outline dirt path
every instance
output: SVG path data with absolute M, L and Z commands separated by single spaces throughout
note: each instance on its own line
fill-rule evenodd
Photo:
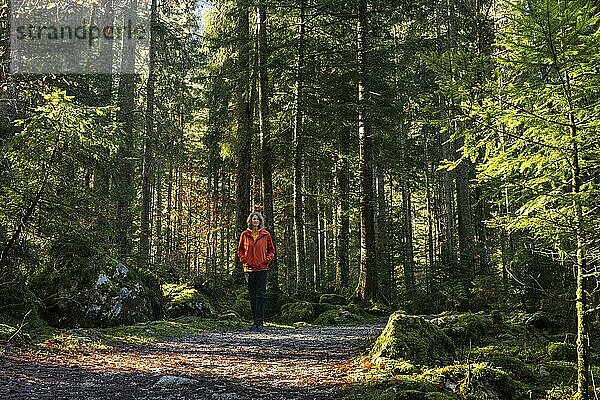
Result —
M 343 397 L 343 390 L 348 378 L 344 375 L 353 357 L 365 346 L 367 339 L 376 337 L 384 326 L 380 324 L 354 327 L 310 327 L 294 329 L 271 329 L 266 334 L 239 333 L 203 333 L 184 339 L 132 346 L 118 346 L 103 350 L 88 351 L 54 352 L 49 350 L 9 352 L 0 358 L 0 398 L 8 400 L 23 399 L 103 399 L 169 399 L 337 399 Z

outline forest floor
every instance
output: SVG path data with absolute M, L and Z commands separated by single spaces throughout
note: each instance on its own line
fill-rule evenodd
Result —
M 380 334 L 384 323 L 358 326 L 326 327 L 313 326 L 294 328 L 268 327 L 267 333 L 252 333 L 243 331 L 213 332 L 201 332 L 180 338 L 133 342 L 117 342 L 91 346 L 82 339 L 74 341 L 75 345 L 68 345 L 69 339 L 62 340 L 60 347 L 57 342 L 47 341 L 41 345 L 5 346 L 0 353 L 0 398 L 8 400 L 25 399 L 158 399 L 170 400 L 181 399 L 335 399 L 343 398 L 350 382 L 353 359 Z

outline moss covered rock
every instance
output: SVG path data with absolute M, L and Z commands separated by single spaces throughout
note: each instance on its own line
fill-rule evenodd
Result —
M 252 312 L 247 290 L 241 290 L 238 294 L 235 300 L 231 306 L 231 309 L 237 313 L 242 319 L 247 320 L 252 320 Z
M 518 382 L 511 378 L 507 372 L 497 368 L 492 367 L 487 363 L 477 363 L 468 365 L 464 364 L 452 365 L 440 368 L 435 368 L 424 372 L 423 376 L 438 386 L 442 386 L 463 398 L 498 400 L 511 400 L 522 398 L 522 386 Z
M 516 357 L 504 354 L 496 354 L 481 358 L 481 361 L 488 362 L 490 366 L 500 369 L 509 373 L 512 378 L 519 381 L 530 382 L 534 381 L 534 375 L 532 369 L 526 365 L 523 361 Z
M 393 400 L 400 399 L 417 400 L 421 399 L 426 400 L 455 400 L 458 398 L 451 394 L 439 392 L 437 386 L 415 375 L 397 375 L 390 379 L 382 380 L 368 381 L 352 390 L 347 398 L 359 400 L 366 400 L 370 399 L 375 400 L 391 399 Z
M 43 301 L 40 313 L 49 324 L 58 327 L 91 326 L 110 326 L 147 321 L 164 317 L 164 302 L 160 286 L 157 279 L 150 275 L 133 269 L 104 253 L 100 252 L 80 238 L 68 237 L 55 242 L 51 250 L 52 262 L 32 277 L 32 289 Z
M 549 332 L 557 332 L 561 325 L 552 317 L 547 313 L 543 311 L 538 311 L 533 314 L 526 319 L 525 322 L 526 325 L 537 329 Z
M 452 339 L 455 344 L 460 345 L 467 345 L 470 343 L 479 343 L 487 333 L 493 320 L 487 316 L 479 314 L 465 313 L 455 314 L 447 313 L 435 318 L 431 321 L 444 330 L 442 331 Z
M 304 322 L 312 322 L 315 317 L 314 308 L 311 302 L 304 301 L 289 303 L 282 306 L 280 314 L 278 320 L 285 323 Z
M 319 303 L 326 303 L 336 305 L 345 305 L 349 302 L 346 298 L 346 297 L 336 294 L 324 294 L 320 296 Z
M 282 305 L 294 302 L 295 300 L 281 290 L 274 290 L 268 289 L 266 294 L 265 307 L 265 319 L 270 320 L 276 316 L 280 312 Z
M 402 312 L 397 312 L 391 315 L 385 328 L 377 340 L 370 354 L 371 358 L 375 360 L 379 357 L 395 359 L 402 359 L 421 364 L 431 362 L 435 362 L 448 359 L 453 357 L 455 352 L 454 345 L 448 336 L 439 328 L 430 322 L 418 316 L 407 315 Z
M 185 316 L 192 316 L 207 317 L 216 315 L 215 309 L 210 300 L 199 292 L 196 288 L 186 283 L 181 284 L 163 284 L 162 287 L 163 294 L 166 300 L 166 312 L 168 317 L 175 318 Z
M 547 345 L 547 351 L 548 359 L 552 361 L 568 361 L 575 362 L 577 358 L 576 350 L 576 346 L 574 344 L 561 342 L 552 342 Z
M 362 317 L 342 308 L 336 308 L 329 310 L 322 313 L 314 320 L 314 324 L 321 325 L 345 325 L 354 324 L 358 322 L 362 321 Z

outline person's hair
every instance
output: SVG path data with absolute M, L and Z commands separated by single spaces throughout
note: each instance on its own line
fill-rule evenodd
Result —
M 252 217 L 256 215 L 260 220 L 260 224 L 258 228 L 259 229 L 263 229 L 265 226 L 265 221 L 263 216 L 260 212 L 256 211 L 254 211 L 250 213 L 247 219 L 247 224 L 249 229 L 250 228 L 251 230 L 252 226 L 251 223 Z

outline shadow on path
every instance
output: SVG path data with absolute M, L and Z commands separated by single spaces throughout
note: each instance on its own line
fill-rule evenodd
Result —
M 0 358 L 0 398 L 9 400 L 26 399 L 99 399 L 162 399 L 166 400 L 185 399 L 342 399 L 346 380 L 344 372 L 350 365 L 353 357 L 382 331 L 384 324 L 343 327 L 310 327 L 294 329 L 273 329 L 264 334 L 240 332 L 216 333 L 201 333 L 182 339 L 164 341 L 141 345 L 123 345 L 93 352 L 84 350 L 57 352 L 42 350 L 15 352 Z M 160 378 L 168 375 L 184 378 L 163 384 L 158 384 Z

